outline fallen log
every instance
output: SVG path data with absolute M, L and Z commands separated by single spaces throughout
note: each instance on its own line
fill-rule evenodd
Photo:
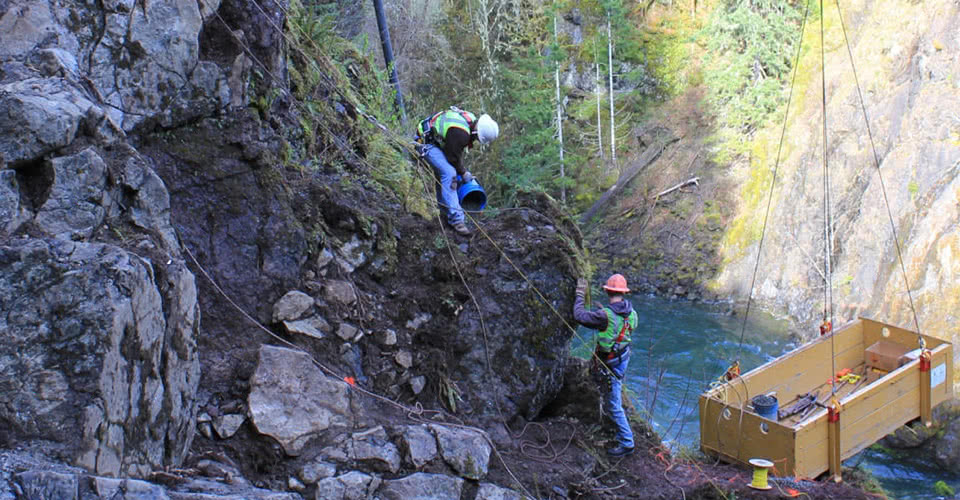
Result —
M 655 198 L 659 198 L 665 195 L 689 185 L 695 185 L 699 186 L 699 177 L 695 177 L 674 186 L 657 194 Z
M 680 138 L 672 135 L 647 148 L 639 160 L 622 175 L 620 177 L 615 184 L 608 189 L 582 216 L 581 222 L 588 223 L 601 208 L 607 205 L 610 199 L 620 190 L 624 187 L 638 174 L 646 167 L 656 161 L 665 149 L 669 145 L 680 140 Z

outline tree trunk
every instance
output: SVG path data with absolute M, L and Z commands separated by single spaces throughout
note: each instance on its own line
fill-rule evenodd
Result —
M 611 23 L 610 14 L 608 10 L 607 17 L 608 47 L 608 63 L 609 91 L 610 123 L 610 130 L 611 158 L 614 166 L 617 165 L 616 151 L 615 126 L 614 98 L 614 93 L 612 75 L 612 57 L 613 49 Z
M 605 157 L 605 153 L 603 149 L 602 140 L 601 104 L 600 79 L 600 74 L 598 50 L 598 45 L 595 43 L 595 64 L 596 68 L 595 91 L 597 99 L 597 130 L 598 148 L 601 159 Z
M 614 196 L 647 166 L 657 160 L 667 146 L 680 139 L 672 135 L 648 147 L 634 165 L 621 175 L 616 183 L 607 190 L 581 217 L 581 223 L 587 224 L 599 210 L 607 205 Z
M 558 139 L 559 143 L 560 179 L 563 180 L 565 176 L 563 132 L 562 119 L 562 103 L 560 93 L 559 66 L 558 58 L 555 62 L 556 101 Z M 557 19 L 556 12 L 554 12 L 554 30 L 555 46 L 558 47 L 557 26 Z M 561 185 L 561 201 L 565 203 L 565 186 Z

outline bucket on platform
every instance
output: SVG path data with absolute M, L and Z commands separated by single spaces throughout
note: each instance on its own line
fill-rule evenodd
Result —
M 756 413 L 762 417 L 776 421 L 778 420 L 778 402 L 775 396 L 769 395 L 757 395 L 751 401 Z
M 462 209 L 466 211 L 477 212 L 482 211 L 485 207 L 487 198 L 484 190 L 480 184 L 474 178 L 469 182 L 460 184 L 457 190 L 460 205 Z M 461 179 L 458 175 L 458 181 Z

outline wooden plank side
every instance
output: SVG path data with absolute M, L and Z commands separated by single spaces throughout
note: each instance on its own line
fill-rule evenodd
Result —
M 841 399 L 843 410 L 841 414 L 841 444 L 848 441 L 851 430 L 843 427 L 862 418 L 873 410 L 883 407 L 890 397 L 908 391 L 918 392 L 916 389 L 919 383 L 918 364 L 906 366 Z M 826 410 L 817 410 L 812 416 L 797 426 L 797 442 L 798 470 L 802 477 L 815 477 L 829 468 L 828 457 L 828 436 L 826 422 L 827 414 Z M 918 403 L 913 409 L 919 414 Z
M 792 351 L 749 372 L 741 378 L 707 393 L 738 406 L 757 395 L 776 392 L 782 407 L 788 404 L 798 395 L 811 391 L 828 380 L 834 367 L 838 370 L 847 367 L 855 367 L 863 362 L 864 350 L 862 339 L 862 324 L 858 321 L 854 321 L 835 331 L 832 347 L 830 337 L 823 337 Z M 831 351 L 836 353 L 836 363 L 832 362 L 830 358 Z
M 798 394 L 806 393 L 829 379 L 834 365 L 839 368 L 857 366 L 863 362 L 864 350 L 858 323 L 835 332 L 836 338 L 832 347 L 829 337 L 821 338 L 748 373 L 743 376 L 752 395 L 774 391 L 778 393 L 778 397 L 784 405 Z M 836 364 L 831 361 L 831 352 L 836 354 Z
M 881 378 L 869 386 L 841 399 L 842 412 L 841 419 L 846 422 L 841 428 L 842 432 L 847 431 L 846 426 L 853 422 L 856 422 L 878 410 L 890 406 L 892 402 L 906 394 L 913 393 L 919 398 L 919 365 L 919 361 L 914 361 Z M 913 408 L 919 413 L 919 399 L 917 399 L 917 405 Z
M 785 354 L 752 370 L 743 376 L 749 387 L 755 383 L 765 387 L 769 387 L 779 382 L 790 378 L 797 373 L 794 364 L 806 365 L 821 359 L 825 353 L 831 352 L 830 337 L 822 337 Z M 834 350 L 838 355 L 863 343 L 862 336 L 862 329 L 857 321 L 835 331 Z
M 860 318 L 863 325 L 863 336 L 865 344 L 869 346 L 879 340 L 884 339 L 895 342 L 914 349 L 919 348 L 917 337 L 917 333 L 911 330 L 867 318 Z M 923 335 L 928 349 L 933 349 L 947 343 L 947 342 L 939 338 L 928 335 Z M 883 328 L 887 328 L 889 336 L 885 338 L 882 334 Z
M 849 416 L 841 413 L 841 459 L 846 459 L 874 443 L 920 415 L 919 409 L 920 397 L 919 392 L 915 386 L 914 390 L 909 391 L 892 400 L 888 404 L 851 423 Z
M 902 425 L 919 416 L 919 362 L 915 361 L 842 399 L 841 428 L 842 458 L 849 458 Z M 821 410 L 797 427 L 797 474 L 803 477 L 814 477 L 828 469 L 828 442 L 825 422 L 826 412 Z M 934 349 L 932 367 L 944 362 L 948 371 L 952 368 L 952 345 L 946 344 Z M 938 386 L 933 401 L 939 402 L 952 396 L 952 388 Z M 942 385 L 953 386 L 946 381 Z
M 777 390 L 779 399 L 785 404 L 797 395 L 806 393 L 828 382 L 831 378 L 834 368 L 838 371 L 845 368 L 856 368 L 864 363 L 864 349 L 862 343 L 858 343 L 846 351 L 838 354 L 833 361 L 830 357 L 830 352 L 827 348 L 820 358 L 802 367 L 793 377 L 773 386 L 773 390 Z
M 814 478 L 829 469 L 828 455 L 828 433 L 826 412 L 820 415 L 813 417 L 804 422 L 804 426 L 798 429 L 796 433 L 796 464 L 794 472 L 794 476 L 798 478 Z
M 953 347 L 951 343 L 946 343 L 932 350 L 931 368 L 936 371 L 939 365 L 945 365 L 945 380 L 937 386 L 932 388 L 931 395 L 931 403 L 934 407 L 940 403 L 953 397 Z
M 791 429 L 748 412 L 741 413 L 739 409 L 724 405 L 719 401 L 704 397 L 701 407 L 701 418 L 706 420 L 705 427 L 701 429 L 701 448 L 706 452 L 716 453 L 729 461 L 736 462 L 746 465 L 747 460 L 758 457 L 765 458 L 775 462 L 781 470 L 794 470 L 794 433 Z M 724 409 L 729 409 L 729 418 L 724 418 Z M 766 432 L 761 428 L 761 424 L 766 424 Z

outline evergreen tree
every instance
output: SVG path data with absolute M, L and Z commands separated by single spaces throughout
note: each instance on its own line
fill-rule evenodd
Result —
M 495 191 L 509 199 L 516 189 L 545 189 L 556 194 L 562 183 L 557 179 L 559 151 L 559 144 L 556 136 L 554 98 L 554 61 L 544 57 L 533 49 L 529 49 L 527 53 L 515 59 L 513 64 L 503 71 L 504 98 L 512 104 L 503 110 L 504 135 L 510 139 L 501 149 L 501 161 L 495 176 Z
M 723 0 L 722 5 L 716 7 L 706 31 L 708 52 L 706 79 L 708 99 L 722 125 L 740 133 L 748 133 L 760 126 L 780 105 L 785 98 L 782 87 L 790 71 L 794 52 L 799 39 L 800 7 L 794 0 Z

